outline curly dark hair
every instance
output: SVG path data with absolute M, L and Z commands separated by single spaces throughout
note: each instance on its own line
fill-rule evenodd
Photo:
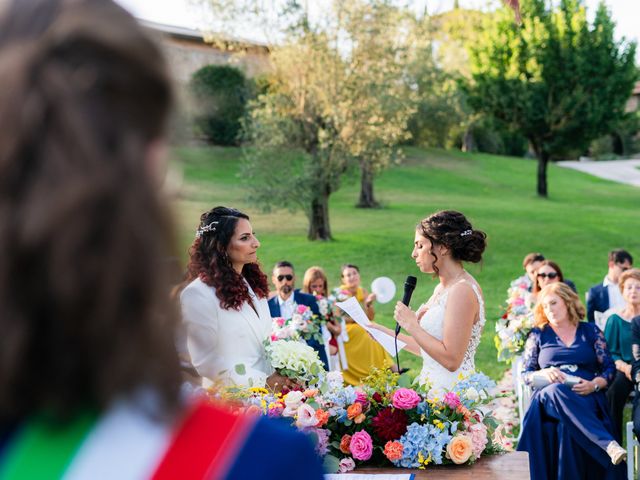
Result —
M 471 224 L 461 212 L 448 210 L 435 213 L 425 218 L 415 228 L 434 245 L 441 245 L 447 248 L 454 260 L 476 263 L 482 261 L 482 255 L 486 247 L 486 234 L 482 231 L 474 229 Z M 433 249 L 430 253 L 434 259 L 433 264 L 434 271 L 437 276 L 439 271 L 435 263 L 439 260 Z
M 221 206 L 217 206 L 201 215 L 197 236 L 189 250 L 190 259 L 188 266 L 189 280 L 199 278 L 206 284 L 215 288 L 217 296 L 223 309 L 232 309 L 239 310 L 244 302 L 250 300 L 249 291 L 243 279 L 247 281 L 258 297 L 267 298 L 269 293 L 267 276 L 263 273 L 258 263 L 245 264 L 241 275 L 234 270 L 227 255 L 227 250 L 239 219 L 249 220 L 249 216 L 235 209 Z
M 42 411 L 58 420 L 68 419 L 83 408 L 104 410 L 122 396 L 135 395 L 143 388 L 157 392 L 161 414 L 172 415 L 179 409 L 180 368 L 174 345 L 177 307 L 169 302 L 170 273 L 164 260 L 176 254 L 168 207 L 161 201 L 146 158 L 154 144 L 164 139 L 173 90 L 161 52 L 130 14 L 110 0 L 51 1 L 47 0 L 14 0 L 0 12 L 0 249 L 0 422 L 21 420 Z

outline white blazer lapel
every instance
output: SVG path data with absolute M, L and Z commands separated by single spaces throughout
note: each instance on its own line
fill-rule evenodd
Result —
M 245 321 L 254 335 L 260 345 L 266 338 L 262 338 L 263 336 L 260 330 L 260 319 L 254 310 L 247 301 L 242 306 L 240 312 Z M 256 308 L 260 310 L 260 306 L 256 304 Z

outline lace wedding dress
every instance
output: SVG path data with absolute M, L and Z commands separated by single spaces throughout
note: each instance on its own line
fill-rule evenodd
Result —
M 475 372 L 475 354 L 481 339 L 482 330 L 485 323 L 485 311 L 484 302 L 478 286 L 475 282 L 463 279 L 453 284 L 466 282 L 471 286 L 477 298 L 479 306 L 479 318 L 473 325 L 470 339 L 462 362 L 459 368 L 452 372 L 447 369 L 421 349 L 421 354 L 423 361 L 423 366 L 419 378 L 419 384 L 428 384 L 437 392 L 443 389 L 450 389 L 459 381 L 461 377 L 469 375 Z M 446 288 L 439 284 L 430 299 L 419 310 L 427 309 L 420 321 L 420 325 L 425 331 L 439 340 L 442 340 L 446 305 L 449 291 L 452 285 Z

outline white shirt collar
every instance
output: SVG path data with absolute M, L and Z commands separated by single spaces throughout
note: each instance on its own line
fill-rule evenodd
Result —
M 604 287 L 608 287 L 612 285 L 616 285 L 617 287 L 617 284 L 616 284 L 610 280 L 608 276 L 605 276 L 604 280 L 603 281 L 603 285 Z

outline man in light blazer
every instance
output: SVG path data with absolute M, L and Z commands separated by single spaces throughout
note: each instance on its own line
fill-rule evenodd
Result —
M 587 294 L 587 317 L 589 322 L 595 322 L 595 312 L 604 312 L 611 308 L 623 308 L 626 302 L 624 300 L 618 286 L 618 281 L 621 274 L 626 270 L 632 268 L 633 260 L 632 256 L 626 251 L 622 249 L 618 249 L 610 252 L 608 256 L 608 272 L 602 283 L 597 284 L 590 289 Z
M 293 265 L 287 261 L 280 261 L 275 265 L 272 275 L 272 282 L 276 289 L 277 294 L 271 298 L 268 302 L 269 307 L 272 318 L 279 317 L 289 319 L 293 316 L 294 310 L 296 305 L 307 305 L 316 316 L 320 314 L 317 302 L 313 295 L 307 294 L 295 289 L 295 275 Z M 314 339 L 311 339 L 306 341 L 318 354 L 321 361 L 323 362 L 325 369 L 329 370 L 329 365 L 324 345 Z

